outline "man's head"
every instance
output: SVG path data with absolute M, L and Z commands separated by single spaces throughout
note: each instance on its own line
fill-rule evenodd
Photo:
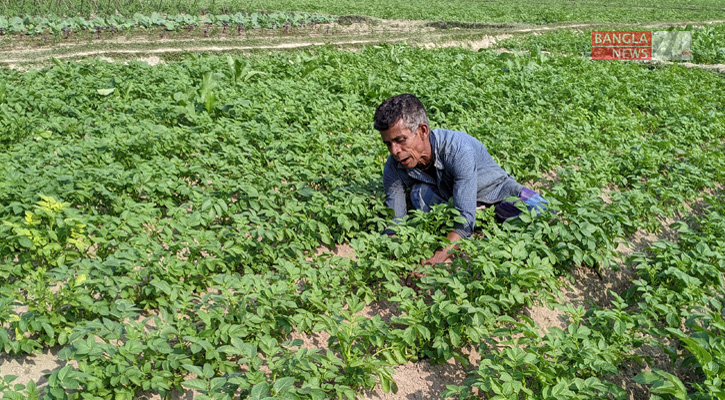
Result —
M 423 124 L 427 126 L 430 124 L 423 104 L 417 97 L 411 94 L 401 94 L 384 100 L 376 111 L 374 118 L 374 128 L 381 132 L 387 130 L 401 119 L 403 120 L 405 125 L 411 132 L 416 133 L 418 126 Z
M 376 111 L 374 119 L 374 126 L 376 130 L 380 131 L 381 137 L 394 159 L 409 169 L 428 165 L 432 157 L 432 151 L 429 139 L 429 130 L 428 119 L 423 104 L 415 96 L 408 94 L 402 94 L 385 100 Z

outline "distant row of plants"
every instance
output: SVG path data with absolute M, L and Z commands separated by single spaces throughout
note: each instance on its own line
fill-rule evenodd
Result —
M 628 23 L 658 21 L 699 21 L 715 19 L 722 15 L 722 2 L 717 0 L 690 0 L 685 7 L 681 0 L 640 0 L 636 2 L 620 0 L 603 4 L 599 2 L 574 2 L 570 0 L 546 0 L 519 2 L 489 1 L 484 2 L 465 0 L 432 0 L 424 2 L 391 2 L 387 0 L 316 0 L 196 0 L 192 1 L 176 0 L 4 0 L 0 2 L 0 15 L 20 16 L 25 15 L 43 15 L 47 14 L 92 16 L 119 13 L 131 14 L 136 12 L 145 13 L 152 11 L 174 14 L 220 14 L 246 10 L 294 10 L 336 15 L 362 15 L 380 18 L 455 22 L 496 23 L 509 22 L 542 24 L 564 22 Z
M 326 15 L 291 12 L 280 12 L 266 13 L 260 12 L 211 15 L 190 15 L 186 14 L 172 15 L 165 15 L 154 12 L 149 15 L 137 13 L 130 17 L 120 14 L 116 14 L 105 17 L 100 16 L 89 19 L 79 16 L 67 18 L 51 14 L 46 16 L 7 17 L 0 15 L 0 34 L 25 34 L 29 35 L 46 34 L 68 34 L 72 32 L 89 31 L 105 31 L 116 32 L 134 29 L 144 29 L 161 28 L 172 31 L 209 26 L 228 27 L 243 29 L 273 29 L 285 27 L 297 27 L 307 25 L 331 22 L 335 21 L 334 17 Z

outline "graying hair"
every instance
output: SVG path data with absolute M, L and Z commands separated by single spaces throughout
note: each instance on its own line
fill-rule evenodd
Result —
M 411 94 L 401 94 L 383 101 L 376 111 L 374 119 L 374 128 L 379 131 L 385 131 L 402 119 L 404 126 L 416 135 L 417 129 L 420 125 L 429 125 L 429 121 L 423 104 L 417 97 Z

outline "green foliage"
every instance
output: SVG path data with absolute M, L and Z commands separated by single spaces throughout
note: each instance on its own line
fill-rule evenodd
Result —
M 3 395 L 3 399 L 18 400 L 38 400 L 40 397 L 40 393 L 36 387 L 36 384 L 32 380 L 26 384 L 17 383 L 13 383 L 19 377 L 12 375 L 5 375 L 0 378 L 0 391 Z
M 721 24 L 715 24 L 693 29 L 693 57 L 696 62 L 706 64 L 720 64 L 725 62 L 725 25 Z
M 636 281 L 629 293 L 631 303 L 636 302 L 641 311 L 638 316 L 645 332 L 661 340 L 658 345 L 671 357 L 672 363 L 681 362 L 681 367 L 691 370 L 696 379 L 685 381 L 666 371 L 656 370 L 641 373 L 635 378 L 637 382 L 651 386 L 651 392 L 662 398 L 720 398 L 724 397 L 722 385 L 723 375 L 722 355 L 725 351 L 723 344 L 723 307 L 722 303 L 723 273 L 725 262 L 722 255 L 723 248 L 722 235 L 725 231 L 725 221 L 722 216 L 723 204 L 715 201 L 714 207 L 699 219 L 697 231 L 683 222 L 677 225 L 681 237 L 678 243 L 656 242 L 648 250 L 650 255 L 638 254 L 631 261 L 636 264 L 641 279 Z M 666 338 L 675 338 L 682 343 L 680 351 L 667 344 Z
M 285 27 L 295 27 L 312 24 L 331 22 L 335 21 L 334 17 L 316 14 L 283 12 L 267 13 L 257 12 L 213 15 L 209 14 L 199 16 L 182 14 L 178 15 L 164 15 L 154 12 L 149 15 L 136 13 L 130 18 L 118 13 L 104 17 L 97 16 L 91 19 L 78 16 L 67 18 L 53 14 L 35 17 L 30 15 L 10 17 L 0 15 L 0 34 L 14 34 L 37 35 L 43 34 L 66 35 L 87 31 L 98 33 L 107 31 L 113 33 L 135 29 L 149 29 L 162 28 L 168 31 L 176 31 L 200 28 L 218 27 L 244 29 L 273 29 Z
M 617 372 L 616 359 L 619 352 L 606 345 L 606 337 L 602 332 L 590 329 L 585 324 L 571 323 L 565 331 L 554 327 L 544 337 L 540 337 L 535 326 L 531 321 L 518 322 L 509 318 L 504 321 L 509 327 L 494 332 L 495 337 L 485 341 L 481 350 L 484 355 L 477 370 L 467 382 L 469 386 L 449 386 L 444 396 L 463 398 L 477 398 L 470 388 L 478 388 L 480 394 L 493 399 L 531 398 L 556 399 L 586 399 L 625 398 L 626 393 L 614 384 L 597 378 L 602 374 Z
M 501 3 L 495 2 L 481 4 L 464 0 L 441 0 L 424 3 L 414 3 L 403 1 L 392 2 L 379 0 L 362 2 L 350 0 L 328 0 L 313 2 L 298 0 L 277 0 L 260 3 L 255 0 L 202 0 L 194 2 L 181 2 L 177 0 L 100 0 L 96 1 L 68 0 L 63 2 L 49 1 L 16 1 L 1 3 L 0 14 L 13 16 L 54 14 L 63 15 L 112 15 L 119 12 L 124 13 L 146 12 L 150 10 L 175 14 L 229 14 L 239 10 L 284 10 L 318 12 L 337 15 L 365 15 L 391 19 L 408 19 L 438 21 L 452 21 L 478 23 L 497 22 L 518 22 L 539 24 L 561 22 L 637 22 L 686 21 L 716 19 L 715 15 L 722 15 L 721 3 L 716 0 L 689 0 L 684 8 L 681 2 L 674 0 L 641 0 L 635 4 L 626 0 L 614 0 L 605 4 L 581 2 L 573 3 L 567 0 L 522 1 Z
M 67 64 L 59 62 L 41 71 L 0 70 L 0 235 L 0 347 L 5 354 L 26 354 L 59 344 L 62 360 L 75 361 L 51 373 L 46 394 L 51 399 L 130 398 L 146 390 L 165 395 L 179 386 L 197 390 L 208 398 L 351 398 L 376 385 L 394 393 L 393 365 L 423 359 L 466 362 L 462 349 L 476 347 L 484 359 L 465 384 L 449 388 L 447 394 L 466 398 L 481 390 L 492 397 L 602 398 L 622 394 L 610 378 L 625 363 L 642 361 L 635 351 L 644 344 L 657 345 L 696 374 L 696 379 L 679 379 L 689 395 L 719 391 L 722 309 L 713 303 L 723 295 L 725 212 L 716 184 L 723 184 L 724 89 L 720 75 L 673 66 L 653 69 L 638 64 L 594 63 L 584 59 L 444 49 L 432 51 L 388 44 L 350 53 L 332 49 L 244 57 L 191 56 L 180 62 L 152 67 L 143 63 L 113 64 L 97 61 Z M 413 212 L 395 227 L 396 236 L 381 235 L 393 218 L 384 204 L 380 172 L 387 154 L 369 120 L 381 100 L 400 92 L 417 93 L 428 107 L 432 126 L 463 130 L 480 139 L 513 177 L 539 188 L 552 207 L 539 215 L 526 209 L 518 219 L 497 225 L 491 209 L 478 211 L 475 238 L 461 242 L 450 265 L 420 266 L 448 242 L 443 237 L 458 214 L 450 205 L 437 205 L 431 213 Z M 575 267 L 600 271 L 615 264 L 616 245 L 634 233 L 658 232 L 662 218 L 679 218 L 673 240 L 658 242 L 627 260 L 637 273 L 632 287 L 604 308 L 567 307 L 567 327 L 543 333 L 519 314 L 525 307 L 554 301 L 560 277 Z M 389 318 L 366 317 L 365 307 L 382 301 L 393 310 Z M 304 345 L 298 336 L 330 334 L 325 350 Z M 339 249 L 344 243 L 354 247 L 354 259 L 331 255 L 320 248 Z M 666 348 L 672 336 L 684 343 L 681 349 Z M 688 219 L 686 204 L 700 207 Z

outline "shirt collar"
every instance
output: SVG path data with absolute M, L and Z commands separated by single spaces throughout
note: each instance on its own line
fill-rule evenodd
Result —
M 429 138 L 431 146 L 432 153 L 432 157 L 434 162 L 434 165 L 436 169 L 444 169 L 443 163 L 440 160 L 438 152 L 437 152 L 435 136 L 433 130 L 430 130 Z

